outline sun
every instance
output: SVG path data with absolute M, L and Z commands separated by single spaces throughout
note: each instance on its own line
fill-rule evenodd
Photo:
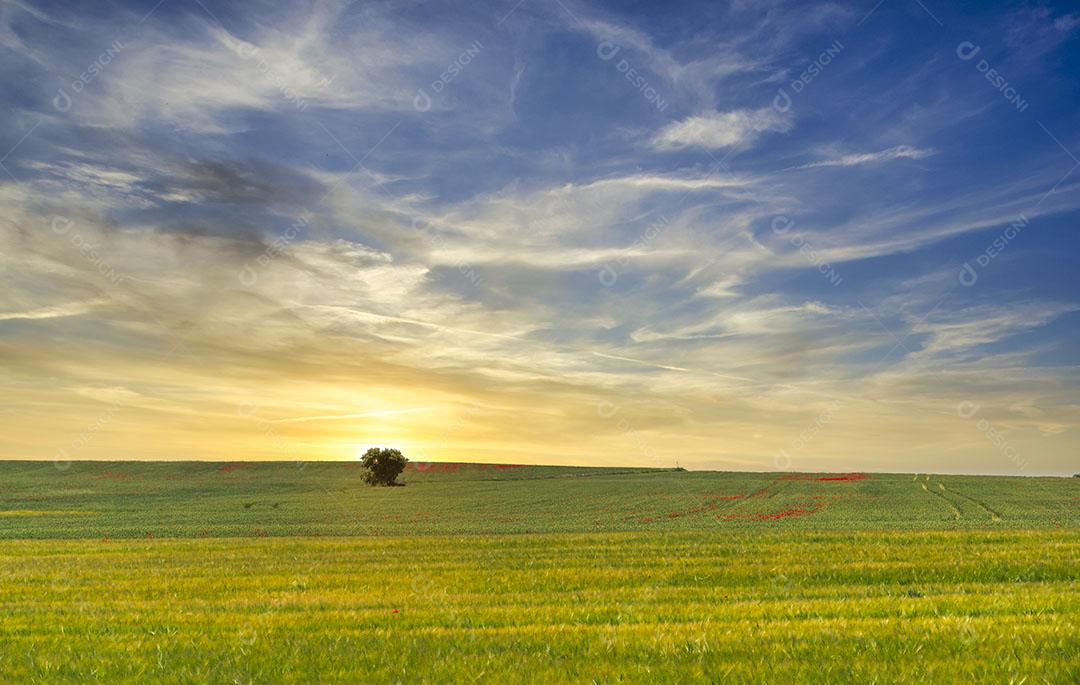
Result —
M 377 443 L 365 444 L 357 446 L 355 450 L 354 459 L 358 461 L 362 459 L 363 455 L 371 448 L 388 448 L 397 449 L 404 454 L 407 454 L 406 447 L 399 443 L 384 442 L 386 443 Z

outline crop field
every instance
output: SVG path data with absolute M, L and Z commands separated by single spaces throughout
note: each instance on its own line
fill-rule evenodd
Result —
M 402 477 L 407 487 L 375 488 L 363 486 L 357 463 L 267 462 L 206 463 L 75 462 L 58 466 L 50 462 L 0 462 L 0 538 L 69 538 L 321 536 L 708 530 L 720 533 L 736 529 L 909 530 L 1076 528 L 1080 522 L 1080 479 L 892 474 L 792 474 L 454 464 L 411 464 Z
M 913 682 L 1076 683 L 1080 675 L 1080 479 L 874 474 L 739 474 L 627 469 L 412 464 L 399 488 L 366 488 L 351 464 L 239 463 L 4 463 L 0 471 L 0 682 L 621 682 Z

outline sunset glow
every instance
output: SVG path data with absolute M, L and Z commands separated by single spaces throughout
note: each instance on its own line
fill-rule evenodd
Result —
M 1020 10 L 984 16 L 982 26 L 1009 26 L 1007 53 L 964 31 L 926 38 L 922 10 L 881 7 L 869 22 L 851 7 L 767 17 L 750 6 L 703 10 L 704 36 L 664 15 L 628 17 L 603 7 L 524 3 L 496 25 L 487 10 L 341 3 L 282 5 L 257 17 L 167 2 L 156 9 L 112 7 L 71 20 L 11 3 L 2 13 L 5 67 L 20 87 L 7 91 L 0 186 L 0 317 L 0 454 L 13 459 L 353 459 L 361 445 L 396 445 L 426 460 L 689 467 L 710 469 L 1065 473 L 1076 466 L 1078 439 L 1077 160 L 1075 76 L 1061 50 L 1077 23 Z M 980 72 L 983 58 L 1014 85 L 1012 101 Z M 895 66 L 870 78 L 865 65 L 879 59 Z

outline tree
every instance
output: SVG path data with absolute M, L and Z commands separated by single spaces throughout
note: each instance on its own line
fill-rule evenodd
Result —
M 361 459 L 361 464 L 365 471 L 364 481 L 370 485 L 380 485 L 384 486 L 401 485 L 396 480 L 405 467 L 408 461 L 399 450 L 391 448 L 369 448 Z

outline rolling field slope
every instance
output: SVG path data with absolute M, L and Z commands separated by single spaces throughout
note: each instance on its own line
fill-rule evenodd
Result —
M 452 464 L 411 464 L 403 477 L 406 488 L 372 488 L 362 485 L 356 463 L 286 463 L 276 462 L 200 463 L 74 462 L 61 469 L 49 462 L 1 462 L 0 467 L 0 538 L 53 537 L 164 537 L 512 533 L 765 529 L 911 530 L 1074 528 L 1080 525 L 1080 479 L 872 474 L 790 474 Z
M 1080 683 L 1080 480 L 860 474 L 747 474 L 533 467 L 414 466 L 400 489 L 361 487 L 357 470 L 345 464 L 74 464 L 63 470 L 47 464 L 2 463 L 0 478 L 0 682 L 260 683 L 363 682 L 734 682 L 911 682 Z

